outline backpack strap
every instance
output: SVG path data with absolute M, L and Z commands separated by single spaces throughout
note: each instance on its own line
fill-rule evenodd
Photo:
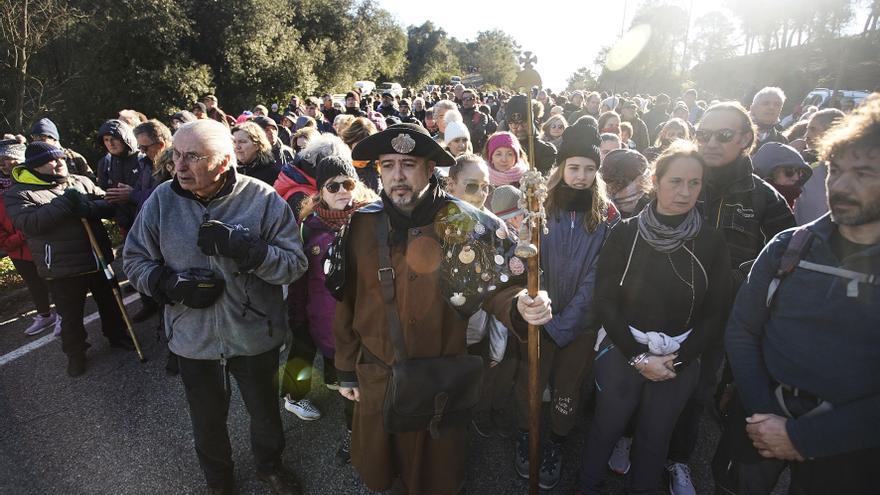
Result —
M 770 307 L 780 284 L 783 279 L 792 273 L 796 269 L 807 250 L 813 238 L 813 233 L 804 226 L 795 230 L 781 258 L 774 277 L 768 287 L 766 302 L 768 308 Z
M 396 275 L 392 264 L 389 243 L 389 219 L 384 210 L 377 219 L 376 229 L 378 276 L 383 301 L 385 305 L 387 323 L 390 337 L 395 356 L 395 362 L 401 362 L 407 358 L 401 322 L 396 303 L 395 290 L 395 281 Z

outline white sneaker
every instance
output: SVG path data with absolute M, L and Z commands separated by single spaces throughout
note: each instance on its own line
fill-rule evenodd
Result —
M 669 490 L 671 495 L 696 495 L 695 489 L 691 480 L 691 476 L 689 466 L 683 463 L 670 462 L 666 468 L 669 473 Z
M 313 403 L 308 399 L 303 399 L 298 401 L 294 401 L 287 397 L 285 397 L 285 409 L 294 414 L 301 419 L 307 421 L 313 421 L 321 418 L 321 413 Z
M 630 453 L 632 442 L 632 438 L 624 436 L 620 438 L 615 446 L 608 463 L 609 468 L 615 473 L 623 475 L 627 473 L 631 469 Z
M 62 318 L 60 315 L 57 315 L 53 331 L 53 336 L 56 337 L 60 337 L 61 334 Z
M 55 313 L 49 313 L 48 317 L 37 314 L 34 318 L 32 324 L 28 328 L 24 330 L 24 333 L 29 336 L 37 335 L 45 330 L 50 326 L 56 323 L 56 317 L 59 321 L 61 318 L 57 318 Z

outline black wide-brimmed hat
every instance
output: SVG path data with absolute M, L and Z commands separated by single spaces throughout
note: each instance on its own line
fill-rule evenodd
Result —
M 404 123 L 391 126 L 385 130 L 367 137 L 358 143 L 352 152 L 352 160 L 377 160 L 382 154 L 401 154 L 424 158 L 435 161 L 437 166 L 448 167 L 455 163 L 455 159 L 441 145 L 434 141 L 423 127 L 413 124 Z

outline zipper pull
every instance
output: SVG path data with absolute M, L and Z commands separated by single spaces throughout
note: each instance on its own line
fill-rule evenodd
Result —
M 227 365 L 227 361 L 223 353 L 221 353 L 220 365 L 222 374 L 223 380 L 224 391 L 228 392 L 229 389 L 228 384 L 228 378 L 226 366 Z
M 576 217 L 576 215 L 574 211 L 570 212 L 570 223 L 571 229 L 574 229 L 574 221 Z

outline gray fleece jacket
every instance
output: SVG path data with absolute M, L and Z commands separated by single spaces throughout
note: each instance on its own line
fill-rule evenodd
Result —
M 151 274 L 164 265 L 177 272 L 192 268 L 206 268 L 225 279 L 225 292 L 211 307 L 195 310 L 181 304 L 167 306 L 164 316 L 170 351 L 190 359 L 220 360 L 238 356 L 256 355 L 280 346 L 288 329 L 286 310 L 281 285 L 293 282 L 305 272 L 307 264 L 299 231 L 290 208 L 274 189 L 258 180 L 230 171 L 225 186 L 213 200 L 203 204 L 174 180 L 160 184 L 145 203 L 127 237 L 124 253 L 124 269 L 130 280 L 139 291 L 152 295 L 148 282 Z M 235 260 L 225 257 L 204 255 L 196 244 L 200 224 L 210 219 L 244 227 L 257 234 L 269 244 L 267 256 L 260 266 L 248 273 L 240 273 Z

